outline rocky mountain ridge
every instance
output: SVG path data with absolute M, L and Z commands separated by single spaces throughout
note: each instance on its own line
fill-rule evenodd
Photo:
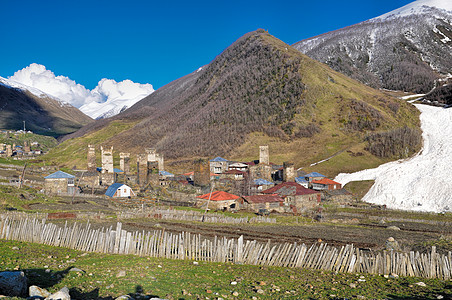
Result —
M 427 93 L 437 86 L 441 85 L 440 79 L 446 79 L 451 77 L 452 63 L 450 56 L 452 52 L 452 10 L 450 3 L 444 0 L 418 0 L 404 7 L 376 18 L 354 25 L 301 41 L 292 46 L 298 50 L 314 59 L 325 63 L 334 69 L 373 87 L 394 90 L 400 90 L 418 93 Z

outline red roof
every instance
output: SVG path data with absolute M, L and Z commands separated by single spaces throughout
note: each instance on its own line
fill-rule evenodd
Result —
M 262 191 L 262 193 L 267 194 L 277 194 L 282 197 L 288 196 L 301 195 L 313 194 L 317 194 L 320 192 L 306 188 L 295 182 L 284 182 L 266 190 Z
M 327 185 L 340 185 L 340 183 L 339 183 L 327 178 L 324 178 L 320 180 L 314 180 L 311 182 L 315 183 Z
M 277 202 L 284 202 L 284 199 L 283 199 L 279 196 L 276 194 L 272 194 L 268 195 L 261 195 L 243 196 L 243 198 L 249 203 L 258 203 Z
M 211 197 L 210 197 L 210 193 L 199 196 L 197 198 L 209 200 L 209 196 L 211 201 L 220 201 L 235 200 L 241 197 L 222 191 L 216 191 L 212 193 Z

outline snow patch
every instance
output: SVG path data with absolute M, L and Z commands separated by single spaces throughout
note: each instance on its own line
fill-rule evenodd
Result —
M 421 125 L 424 143 L 422 151 L 412 158 L 384 164 L 374 169 L 370 169 L 350 174 L 341 173 L 334 180 L 344 185 L 350 181 L 375 180 L 375 184 L 363 198 L 363 201 L 387 206 L 388 208 L 421 211 L 437 212 L 452 211 L 452 182 L 451 178 L 452 148 L 452 109 L 447 109 L 423 105 L 415 105 L 421 112 Z
M 443 38 L 439 40 L 443 43 L 446 44 L 451 41 L 452 41 L 449 37 L 448 37 L 435 26 L 434 28 L 433 26 L 433 32 L 434 32 L 442 36 Z
M 435 8 L 447 11 L 452 12 L 452 1 L 448 0 L 417 0 L 402 7 L 385 14 L 371 20 L 376 20 L 381 19 L 379 20 L 389 19 L 407 16 L 415 14 L 421 14 L 426 13 L 430 11 L 432 7 Z

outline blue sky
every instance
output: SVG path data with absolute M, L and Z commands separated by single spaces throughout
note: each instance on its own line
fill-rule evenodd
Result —
M 72 1 L 0 0 L 0 76 L 7 77 L 32 63 L 42 64 L 57 75 L 64 75 L 92 90 L 100 79 L 107 78 L 119 81 L 126 79 L 141 83 L 149 83 L 158 88 L 207 64 L 238 38 L 247 32 L 262 28 L 288 44 L 375 17 L 412 2 L 408 0 L 386 0 L 314 1 L 310 0 L 288 1 L 281 0 L 265 1 L 144 1 L 132 0 L 124 1 L 84 0 Z

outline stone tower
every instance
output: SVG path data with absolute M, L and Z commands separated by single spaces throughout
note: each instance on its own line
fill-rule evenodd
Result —
M 108 149 L 101 146 L 102 167 L 102 173 L 112 173 L 112 175 L 114 171 L 113 168 L 113 146 Z
M 6 155 L 7 157 L 11 157 L 13 155 L 12 146 L 10 145 L 6 145 Z
M 145 148 L 145 152 L 147 155 L 147 161 L 148 161 L 152 162 L 157 161 L 156 154 L 156 149 L 154 148 Z
M 24 149 L 23 151 L 26 153 L 32 152 L 31 151 L 31 150 L 30 146 L 27 141 L 24 141 L 24 146 L 23 150 Z
M 137 180 L 139 185 L 143 187 L 144 186 L 147 184 L 147 158 L 148 158 L 147 154 L 138 154 L 137 157 L 137 176 L 138 176 Z
M 120 168 L 125 174 L 129 174 L 130 172 L 130 153 L 120 153 Z
M 259 149 L 259 163 L 262 164 L 268 164 L 270 163 L 269 156 L 269 149 L 268 145 L 264 145 L 266 146 L 260 146 Z
M 163 171 L 164 169 L 164 155 L 160 153 L 157 153 L 156 156 L 157 162 L 158 160 L 158 165 L 159 171 Z
M 88 172 L 95 172 L 96 170 L 96 163 L 95 150 L 95 146 L 93 145 L 88 145 L 87 162 L 87 166 Z
M 295 172 L 294 164 L 290 162 L 284 162 L 283 165 L 283 181 L 286 182 L 294 182 L 296 177 Z

